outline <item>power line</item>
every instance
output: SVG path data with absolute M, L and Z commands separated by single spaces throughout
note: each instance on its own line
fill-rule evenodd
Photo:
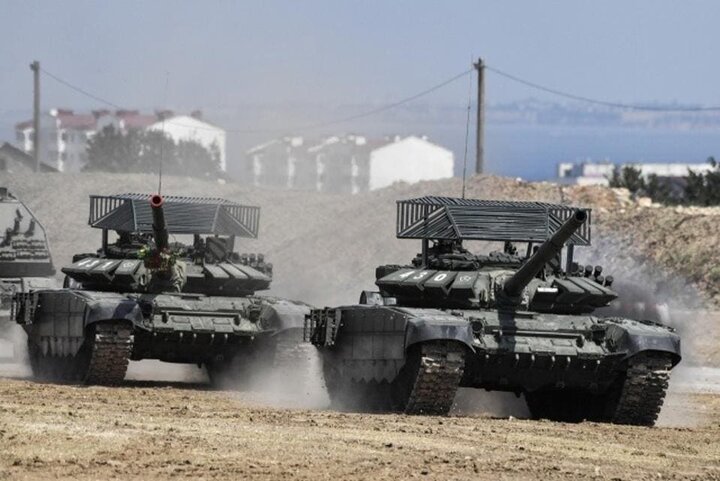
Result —
M 53 79 L 59 83 L 85 96 L 112 107 L 118 109 L 123 109 L 120 106 L 102 98 L 91 93 L 68 82 L 46 70 L 41 68 L 42 73 Z
M 595 99 L 562 91 L 541 85 L 531 81 L 526 80 L 493 67 L 485 65 L 486 69 L 500 76 L 529 87 L 555 95 L 578 101 L 622 109 L 642 111 L 665 112 L 705 112 L 720 111 L 720 107 L 716 106 L 710 107 L 663 107 L 645 106 L 621 103 Z
M 436 85 L 411 96 L 387 105 L 358 114 L 343 118 L 337 119 L 331 121 L 313 124 L 308 125 L 294 130 L 303 130 L 320 128 L 350 121 L 374 115 L 400 106 L 408 103 L 431 93 L 471 73 L 473 69 L 468 69 Z
M 349 116 L 335 119 L 328 121 L 299 125 L 291 128 L 275 129 L 250 129 L 224 128 L 226 132 L 250 134 L 267 133 L 271 133 L 278 134 L 292 132 L 299 132 L 319 129 L 375 115 L 398 107 L 418 99 L 436 91 L 446 86 L 471 73 L 473 69 L 467 69 L 423 91 L 389 104 Z M 109 101 L 71 83 L 42 68 L 42 72 L 63 85 L 85 96 L 117 109 L 123 109 L 118 105 Z M 169 120 L 168 123 L 189 128 L 196 128 L 200 130 L 212 130 L 203 127 L 186 125 Z
M 268 129 L 230 128 L 223 129 L 227 132 L 245 134 L 283 134 L 293 132 L 300 132 L 320 129 L 372 116 L 404 105 L 434 92 L 446 86 L 471 73 L 474 69 L 470 68 L 451 77 L 431 87 L 392 103 L 356 114 L 327 121 L 297 125 L 293 127 Z M 549 87 L 522 78 L 486 64 L 484 64 L 484 68 L 504 78 L 537 90 L 577 101 L 619 109 L 642 111 L 663 112 L 720 112 L 720 106 L 704 107 L 665 107 L 645 106 L 608 101 L 579 95 Z M 116 109 L 122 109 L 123 107 L 61 78 L 45 69 L 40 69 L 44 74 L 61 84 L 80 94 Z M 200 126 L 188 125 L 169 120 L 168 123 L 183 127 L 201 130 L 213 130 Z

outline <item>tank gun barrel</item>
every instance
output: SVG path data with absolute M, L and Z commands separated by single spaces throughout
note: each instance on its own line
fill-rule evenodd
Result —
M 541 270 L 551 259 L 560 253 L 564 245 L 580 227 L 584 224 L 587 219 L 587 212 L 582 210 L 577 210 L 551 237 L 541 244 L 536 252 L 520 267 L 516 273 L 505 282 L 503 289 L 506 295 L 513 297 L 519 296 L 528 284 Z
M 157 250 L 162 251 L 167 249 L 169 245 L 169 236 L 165 219 L 163 207 L 164 201 L 162 195 L 156 194 L 151 196 L 150 203 L 152 210 L 153 226 L 152 224 L 154 238 Z

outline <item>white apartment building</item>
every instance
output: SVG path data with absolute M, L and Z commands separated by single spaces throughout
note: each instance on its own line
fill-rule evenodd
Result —
M 428 141 L 426 137 L 409 136 L 370 151 L 369 178 L 369 190 L 374 190 L 386 187 L 396 182 L 415 183 L 421 181 L 449 178 L 453 176 L 454 164 L 454 155 L 450 150 Z
M 414 136 L 371 139 L 353 134 L 326 137 L 317 142 L 309 142 L 298 136 L 275 139 L 250 149 L 246 153 L 246 175 L 252 185 L 259 186 L 328 192 L 356 193 L 383 188 L 397 182 L 415 182 L 453 177 L 454 157 L 451 151 L 431 142 L 425 137 Z
M 86 148 L 88 140 L 94 136 L 96 119 L 92 114 L 75 114 L 72 110 L 60 109 L 53 109 L 40 116 L 40 144 L 39 153 L 41 162 L 61 172 L 73 172 L 81 170 L 87 162 Z M 16 125 L 16 144 L 27 153 L 33 153 L 33 125 L 30 120 Z
M 112 126 L 122 132 L 134 129 L 146 129 L 163 130 L 175 141 L 188 140 L 197 142 L 209 149 L 217 147 L 220 158 L 221 168 L 224 172 L 226 168 L 226 153 L 225 130 L 198 119 L 202 115 L 196 111 L 190 116 L 181 115 L 176 116 L 169 112 L 162 112 L 150 114 L 143 114 L 136 110 L 97 110 L 87 114 L 79 114 L 67 109 L 53 109 L 40 116 L 40 154 L 41 162 L 61 172 L 80 172 L 87 163 L 87 142 L 99 131 L 108 126 Z M 33 125 L 31 121 L 16 123 L 16 146 L 28 154 L 33 152 Z M 164 122 L 160 119 L 167 114 Z

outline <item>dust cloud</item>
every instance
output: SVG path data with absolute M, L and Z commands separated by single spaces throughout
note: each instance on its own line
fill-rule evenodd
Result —
M 328 407 L 330 402 L 323 379 L 321 359 L 316 349 L 310 345 L 303 345 L 295 348 L 296 354 L 292 363 L 285 363 L 281 366 L 273 365 L 260 366 L 250 387 L 258 396 L 258 400 L 267 405 L 274 407 L 312 409 L 323 409 Z
M 32 373 L 29 362 L 27 347 L 27 337 L 23 329 L 14 323 L 7 322 L 5 323 L 0 323 L 0 375 L 11 377 L 30 377 Z
M 127 381 L 142 381 L 196 384 L 207 384 L 208 380 L 206 372 L 201 368 L 195 365 L 170 363 L 156 360 L 144 360 L 140 361 L 130 361 L 125 379 Z
M 131 361 L 125 379 L 132 384 L 185 384 L 191 387 L 206 389 L 216 389 L 233 397 L 238 397 L 248 402 L 268 407 L 303 409 L 322 409 L 328 407 L 329 401 L 323 381 L 321 364 L 317 351 L 311 345 L 301 345 L 292 350 L 290 362 L 276 362 L 272 356 L 259 356 L 255 358 L 247 358 L 233 363 L 230 371 L 224 375 L 215 388 L 205 366 L 171 363 L 154 360 Z
M 687 279 L 662 269 L 647 259 L 627 255 L 623 242 L 611 236 L 605 236 L 593 242 L 596 246 L 578 259 L 581 263 L 603 264 L 605 275 L 612 275 L 616 279 L 612 288 L 622 296 L 606 308 L 595 311 L 597 315 L 626 317 L 634 319 L 656 321 L 673 327 L 681 338 L 683 361 L 671 371 L 668 393 L 657 425 L 690 427 L 702 425 L 706 420 L 701 409 L 693 404 L 691 393 L 720 388 L 720 371 L 705 364 L 711 364 L 716 357 L 720 335 L 720 313 L 713 311 L 698 289 Z
M 286 351 L 277 352 L 272 355 L 260 355 L 233 362 L 232 371 L 224 375 L 219 388 L 229 393 L 234 397 L 239 397 L 246 401 L 268 407 L 299 409 L 326 409 L 330 402 L 323 380 L 321 360 L 316 349 L 307 343 L 294 346 L 278 346 Z

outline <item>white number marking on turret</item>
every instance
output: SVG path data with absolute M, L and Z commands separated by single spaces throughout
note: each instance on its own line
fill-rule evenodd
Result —
M 78 262 L 77 267 L 84 267 L 91 268 L 98 264 L 100 261 L 100 259 L 88 258 Z
M 413 270 L 412 270 L 405 273 L 401 274 L 398 275 L 399 278 L 404 279 L 408 277 L 417 271 Z
M 461 282 L 469 282 L 472 278 L 471 276 L 467 275 L 463 275 L 459 277 L 458 281 Z
M 111 260 L 109 261 L 107 261 L 100 266 L 99 269 L 106 269 L 113 265 L 115 261 Z
M 440 273 L 433 278 L 433 281 L 439 282 L 447 278 L 448 277 L 447 273 Z
M 120 266 L 120 269 L 127 270 L 128 270 L 134 267 L 135 263 L 135 261 L 123 261 Z
M 428 271 L 422 271 L 416 275 L 411 278 L 414 280 L 419 280 L 426 276 L 428 273 Z

